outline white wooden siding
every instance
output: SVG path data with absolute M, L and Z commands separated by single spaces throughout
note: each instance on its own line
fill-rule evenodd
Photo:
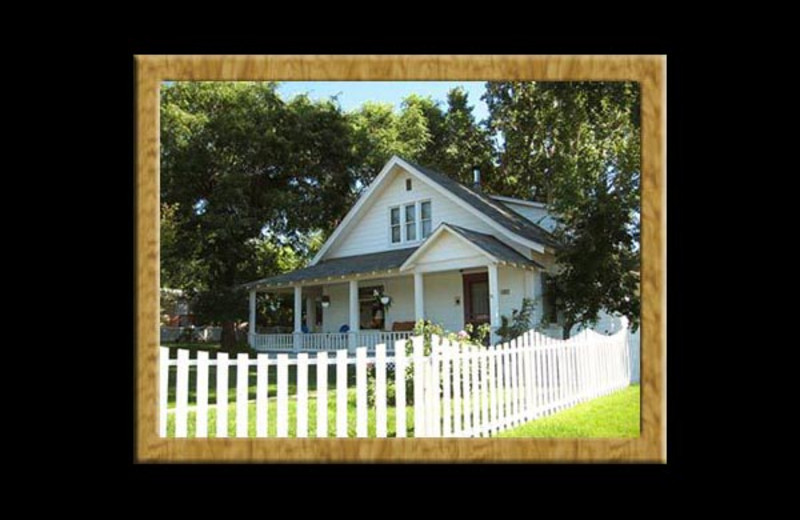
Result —
M 345 324 L 349 324 L 349 288 L 348 283 L 333 284 L 326 287 L 326 293 L 330 298 L 330 304 L 328 308 L 323 308 L 322 332 L 338 332 L 341 326 Z
M 436 238 L 434 243 L 427 245 L 422 255 L 415 263 L 419 265 L 427 264 L 473 257 L 481 254 L 476 248 L 465 243 L 463 239 L 452 235 L 450 231 L 446 229 Z M 485 264 L 487 258 L 484 258 L 482 263 Z
M 423 275 L 424 291 L 424 305 L 426 318 L 433 322 L 442 324 L 446 330 L 456 332 L 462 329 L 464 325 L 463 281 L 461 273 L 457 271 L 440 273 L 427 273 Z M 459 301 L 459 306 L 455 302 L 457 297 Z
M 525 274 L 524 270 L 507 266 L 498 266 L 498 282 L 500 293 L 498 296 L 500 315 L 504 315 L 511 319 L 513 309 L 521 309 L 522 301 L 525 289 Z M 507 290 L 509 294 L 502 294 Z M 535 325 L 532 321 L 531 326 Z
M 390 174 L 393 178 L 388 179 L 382 190 L 376 193 L 369 206 L 365 206 L 356 217 L 349 230 L 340 237 L 324 258 L 333 258 L 380 252 L 390 249 L 411 247 L 418 245 L 421 241 L 390 244 L 389 215 L 389 207 L 401 205 L 422 200 L 431 200 L 432 230 L 442 222 L 447 222 L 480 232 L 496 235 L 498 232 L 478 217 L 440 194 L 438 190 L 419 178 L 414 177 L 412 183 L 413 187 L 411 191 L 405 190 L 405 180 L 410 175 L 398 167 Z

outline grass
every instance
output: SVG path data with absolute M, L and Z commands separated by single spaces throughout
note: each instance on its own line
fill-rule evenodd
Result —
M 168 396 L 168 408 L 175 408 L 177 380 L 177 367 L 172 366 L 169 371 Z M 234 401 L 236 397 L 236 364 L 235 357 L 228 369 L 228 402 Z M 277 368 L 272 360 L 268 369 L 268 397 L 273 398 L 277 396 Z M 197 376 L 196 371 L 196 366 L 189 366 L 189 387 L 188 398 L 190 407 L 196 402 Z M 216 403 L 217 393 L 217 369 L 210 369 L 208 376 L 209 383 L 208 394 L 208 404 Z M 248 400 L 256 400 L 257 367 L 249 367 L 248 374 Z M 288 394 L 293 397 L 296 393 L 296 366 L 291 364 L 288 368 Z M 329 391 L 336 388 L 336 365 L 328 365 L 327 387 Z M 316 391 L 316 366 L 308 366 L 308 387 L 310 393 Z M 355 382 L 355 370 L 354 365 L 348 365 L 348 386 L 353 386 Z
M 355 389 L 348 389 L 348 437 L 356 437 L 356 396 Z M 328 391 L 328 437 L 336 437 L 336 400 L 335 391 Z M 317 427 L 317 398 L 308 398 L 308 436 L 312 438 L 316 437 Z M 277 399 L 268 399 L 268 437 L 275 437 L 277 425 Z M 292 394 L 288 403 L 288 437 L 295 437 L 297 423 L 296 402 Z M 236 404 L 228 404 L 228 415 L 227 428 L 229 437 L 236 437 Z M 387 437 L 396 437 L 396 408 L 389 406 L 387 410 Z M 255 403 L 248 403 L 248 437 L 256 437 L 256 412 Z M 208 437 L 216 437 L 216 409 L 210 407 L 208 411 Z M 375 408 L 368 408 L 368 436 L 374 438 L 376 434 Z M 193 410 L 188 412 L 187 433 L 189 438 L 194 438 L 196 430 L 196 414 Z M 413 437 L 413 407 L 406 407 L 407 437 Z M 167 420 L 167 437 L 174 437 L 175 427 L 174 413 L 169 413 Z
M 567 438 L 627 438 L 640 436 L 640 385 L 633 385 L 612 394 L 579 404 L 574 407 L 503 432 L 498 437 L 508 437 Z

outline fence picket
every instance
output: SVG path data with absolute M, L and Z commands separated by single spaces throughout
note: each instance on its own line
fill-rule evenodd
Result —
M 167 436 L 168 400 L 169 378 L 169 348 L 165 347 L 159 347 L 159 436 L 163 437 Z
M 463 432 L 463 412 L 461 398 L 461 391 L 462 387 L 461 378 L 461 344 L 457 342 L 451 345 L 453 358 L 452 363 L 452 383 L 453 403 L 452 407 L 453 423 L 453 437 L 461 437 Z
M 443 394 L 442 411 L 442 437 L 452 437 L 452 426 L 451 419 L 452 415 L 451 404 L 451 392 L 450 365 L 452 352 L 451 351 L 451 344 L 449 340 L 445 339 L 442 346 L 442 390 Z
M 525 359 L 525 403 L 526 401 L 524 420 L 527 422 L 533 419 L 534 400 L 533 395 L 533 369 L 532 334 L 529 330 L 525 335 L 524 345 L 525 347 L 524 355 Z
M 488 351 L 478 348 L 481 385 L 481 411 L 482 419 L 481 436 L 487 437 L 490 436 L 490 422 L 488 412 L 488 385 L 489 381 L 488 374 Z
M 288 428 L 289 424 L 288 415 L 288 355 L 284 353 L 277 355 L 277 403 L 276 426 L 276 436 L 280 438 L 288 436 Z
M 356 437 L 363 438 L 367 436 L 367 376 L 367 364 L 366 360 L 367 352 L 367 347 L 358 347 L 356 350 Z
M 236 437 L 243 438 L 248 436 L 248 390 L 249 368 L 248 364 L 249 358 L 248 354 L 240 352 L 237 356 L 237 370 L 236 413 Z
M 395 385 L 396 417 L 396 436 L 403 439 L 407 436 L 406 413 L 406 380 L 405 375 L 407 363 L 406 362 L 406 339 L 395 341 Z
M 482 427 L 482 423 L 480 411 L 480 396 L 479 373 L 479 359 L 477 355 L 477 347 L 470 345 L 469 348 L 469 355 L 471 362 L 471 380 L 472 396 L 473 400 L 472 405 L 472 417 L 473 437 L 478 437 L 481 435 Z
M 387 435 L 387 408 L 386 361 L 386 345 L 382 343 L 376 344 L 375 353 L 376 358 L 375 367 L 376 372 L 375 377 L 375 396 L 376 410 L 375 414 L 376 426 L 376 437 L 384 439 Z
M 257 360 L 256 383 L 256 437 L 268 437 L 268 370 L 269 362 L 268 355 L 264 354 L 257 354 Z
M 423 354 L 423 336 L 416 336 L 412 338 L 413 350 L 413 370 L 414 392 L 414 434 L 415 438 L 426 437 L 425 411 L 424 394 L 424 376 L 423 363 L 424 359 Z
M 440 343 L 441 339 L 436 335 L 432 335 L 432 351 L 428 363 L 429 371 L 428 376 L 429 382 L 428 386 L 429 394 L 429 398 L 426 405 L 429 412 L 427 425 L 429 429 L 429 436 L 434 437 L 441 437 L 441 429 L 440 418 L 441 414 L 440 401 L 440 380 L 441 374 L 440 365 L 441 347 Z
M 216 358 L 217 364 L 217 382 L 216 415 L 217 419 L 216 430 L 216 437 L 223 438 L 228 437 L 228 365 L 229 361 L 227 353 L 218 353 Z
M 300 438 L 304 438 L 308 437 L 308 353 L 299 353 L 296 358 L 297 364 L 297 383 L 296 406 L 296 437 Z
M 505 429 L 510 426 L 511 408 L 510 396 L 511 380 L 510 355 L 510 344 L 505 342 L 502 346 L 503 374 L 502 383 L 502 418 L 501 428 Z
M 195 437 L 200 438 L 206 438 L 208 435 L 208 365 L 209 355 L 207 351 L 199 351 L 197 354 L 197 369 L 196 392 L 196 414 Z
M 489 430 L 491 435 L 493 435 L 499 431 L 498 426 L 498 409 L 497 386 L 497 346 L 491 346 L 488 350 L 488 360 L 489 374 L 488 378 L 489 390 L 489 423 L 490 425 Z
M 517 340 L 515 339 L 510 342 L 510 359 L 511 363 L 510 394 L 511 411 L 510 424 L 514 426 L 518 425 L 518 406 L 518 353 Z
M 178 350 L 177 365 L 176 395 L 175 418 L 175 438 L 187 438 L 188 396 L 188 369 L 189 351 L 184 349 Z
M 336 436 L 340 438 L 348 436 L 348 428 L 347 419 L 348 415 L 347 404 L 347 349 L 342 349 L 337 351 L 336 356 L 336 371 L 337 377 L 336 386 Z
M 319 352 L 316 356 L 316 382 L 317 424 L 317 431 L 316 436 L 319 438 L 324 438 L 328 436 L 328 385 L 327 381 L 328 371 L 328 356 L 327 352 Z
M 469 353 L 469 346 L 461 345 L 460 349 L 462 353 L 461 357 L 462 361 L 461 373 L 462 375 L 462 388 L 463 416 L 464 426 L 463 428 L 464 436 L 468 437 L 472 437 L 472 391 L 470 383 L 471 375 Z

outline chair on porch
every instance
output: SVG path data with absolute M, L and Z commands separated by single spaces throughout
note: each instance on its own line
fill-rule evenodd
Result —
M 341 326 L 339 330 L 340 333 L 346 333 L 350 331 L 350 328 L 348 324 L 345 324 Z

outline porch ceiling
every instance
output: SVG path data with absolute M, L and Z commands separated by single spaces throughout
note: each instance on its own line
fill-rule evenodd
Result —
M 280 275 L 251 282 L 242 286 L 248 289 L 267 287 L 273 288 L 288 286 L 300 282 L 321 281 L 328 281 L 333 278 L 342 278 L 348 276 L 370 273 L 381 273 L 399 268 L 405 261 L 417 248 L 413 247 L 363 255 L 335 258 L 318 262 L 318 264 Z

